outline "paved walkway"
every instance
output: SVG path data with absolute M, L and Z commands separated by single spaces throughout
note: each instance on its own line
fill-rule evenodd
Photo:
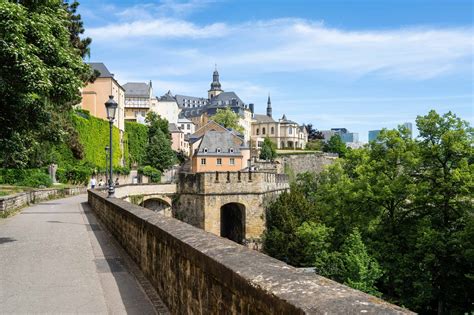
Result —
M 107 232 L 103 231 L 88 207 L 85 195 L 45 202 L 24 209 L 12 218 L 0 219 L 0 314 L 49 313 L 57 313 L 146 314 L 166 313 L 165 309 L 159 306 L 161 302 L 137 272 L 137 268 L 111 238 Z

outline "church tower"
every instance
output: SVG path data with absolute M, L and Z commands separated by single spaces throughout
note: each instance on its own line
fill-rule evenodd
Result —
M 272 109 L 271 105 L 270 94 L 268 96 L 267 107 L 266 112 L 267 110 L 267 117 L 268 115 L 271 119 L 272 115 Z
M 222 88 L 221 90 L 221 85 L 219 81 L 219 74 L 217 70 L 217 66 L 216 65 L 215 70 L 213 73 L 213 80 L 211 84 L 211 88 L 208 92 L 208 98 L 211 99 L 216 96 L 223 92 Z

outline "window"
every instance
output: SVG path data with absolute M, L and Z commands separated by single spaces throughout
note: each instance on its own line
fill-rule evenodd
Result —
M 222 165 L 222 159 L 221 158 L 217 158 L 216 163 L 218 165 Z
M 234 158 L 230 158 L 229 163 L 231 165 L 235 165 L 235 159 Z
M 265 135 L 266 131 L 266 130 L 263 126 L 262 131 L 262 135 Z
M 258 141 L 257 147 L 258 146 L 260 149 L 263 145 L 263 141 Z
M 221 148 L 217 148 L 216 151 L 217 153 L 221 153 Z
M 232 148 L 230 148 L 229 151 L 230 153 L 234 153 L 234 149 Z
M 184 124 L 181 124 L 181 129 L 184 129 Z
M 201 165 L 206 165 L 206 159 L 205 158 L 201 158 Z
M 190 124 L 187 124 L 187 129 L 190 130 Z M 184 130 L 184 125 L 183 128 Z
M 208 152 L 208 148 L 204 148 L 203 152 L 204 150 L 204 153 L 206 153 Z
M 256 131 L 256 135 L 259 135 L 259 128 L 257 128 Z
M 291 126 L 289 128 L 289 134 L 292 134 L 293 132 L 293 130 Z
M 271 127 L 271 134 L 274 134 L 274 127 Z

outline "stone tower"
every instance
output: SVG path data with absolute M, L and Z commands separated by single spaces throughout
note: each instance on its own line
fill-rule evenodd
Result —
M 217 70 L 217 65 L 213 74 L 213 80 L 211 84 L 211 88 L 208 92 L 208 98 L 211 99 L 216 96 L 223 92 L 222 88 L 221 90 L 221 85 L 219 81 L 219 74 Z

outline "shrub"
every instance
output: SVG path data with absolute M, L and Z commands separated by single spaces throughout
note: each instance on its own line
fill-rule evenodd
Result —
M 52 181 L 49 176 L 45 169 L 0 169 L 0 184 L 18 185 L 22 186 L 37 187 L 43 186 L 45 187 L 49 187 L 52 185 Z
M 137 173 L 142 174 L 149 177 L 151 183 L 159 183 L 161 180 L 161 172 L 157 169 L 151 166 L 146 166 L 144 167 L 139 169 Z
M 93 173 L 93 169 L 89 166 L 85 165 L 69 165 L 64 168 L 58 168 L 56 175 L 57 180 L 62 183 L 80 184 L 87 185 L 90 177 Z

